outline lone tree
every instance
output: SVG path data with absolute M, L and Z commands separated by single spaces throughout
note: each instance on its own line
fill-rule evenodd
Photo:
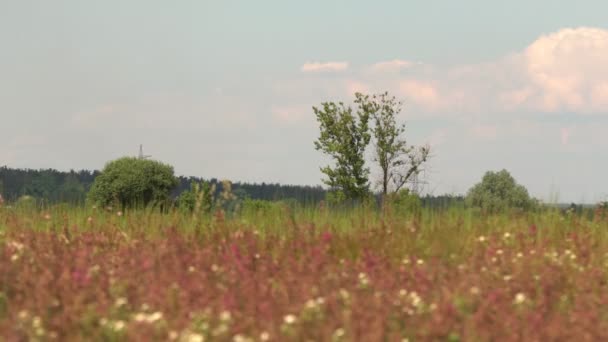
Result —
M 404 136 L 405 130 L 405 124 L 398 124 L 396 117 L 401 111 L 402 103 L 386 92 L 381 94 L 371 96 L 355 93 L 357 103 L 363 111 L 371 116 L 374 124 L 372 130 L 374 141 L 374 159 L 381 171 L 381 184 L 383 197 L 391 191 L 398 192 L 413 176 L 417 175 L 422 171 L 421 167 L 429 158 L 430 149 L 428 145 L 417 147 L 408 145 Z
M 488 212 L 495 212 L 507 209 L 516 208 L 525 210 L 531 208 L 534 202 L 530 197 L 525 187 L 516 183 L 515 179 L 510 175 L 508 171 L 504 169 L 498 172 L 489 171 L 483 176 L 482 181 L 470 189 L 465 200 L 469 205 L 480 208 Z
M 170 192 L 178 183 L 172 166 L 157 161 L 130 157 L 125 157 L 107 163 L 100 175 L 96 177 L 88 195 L 89 200 L 102 206 L 115 205 L 120 205 L 123 210 L 137 206 L 158 205 L 163 206 L 169 201 Z
M 381 182 L 383 195 L 387 195 L 390 191 L 398 192 L 412 177 L 420 172 L 422 164 L 428 160 L 430 150 L 428 146 L 416 147 L 408 145 L 404 137 L 405 125 L 397 123 L 396 116 L 401 112 L 401 103 L 386 93 L 371 96 L 360 93 L 355 93 L 356 114 L 352 114 L 354 109 L 341 103 L 323 102 L 320 108 L 312 107 L 320 126 L 320 136 L 315 143 L 315 147 L 330 156 L 335 162 L 335 167 L 327 166 L 320 170 L 328 177 L 324 181 L 335 193 L 339 199 L 361 199 L 369 195 L 369 169 L 365 164 L 365 151 L 373 136 L 374 146 L 374 160 L 382 171 Z M 370 118 L 373 125 L 370 130 Z
M 364 154 L 371 137 L 369 131 L 369 113 L 360 109 L 354 115 L 352 108 L 341 103 L 325 102 L 321 104 L 321 108 L 312 107 L 320 126 L 320 137 L 314 142 L 316 150 L 320 150 L 330 156 L 335 161 L 335 166 L 322 167 L 320 171 L 328 177 L 323 182 L 333 190 L 336 200 L 353 199 L 363 199 L 369 196 L 369 168 L 366 167 Z

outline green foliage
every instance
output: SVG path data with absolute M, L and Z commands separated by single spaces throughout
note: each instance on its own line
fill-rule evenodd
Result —
M 369 114 L 360 107 L 355 115 L 352 108 L 341 103 L 325 102 L 321 104 L 321 108 L 312 107 L 320 126 L 320 136 L 314 143 L 316 149 L 322 151 L 333 159 L 335 166 L 327 166 L 320 169 L 328 177 L 323 182 L 333 190 L 343 195 L 346 199 L 359 199 L 367 197 L 369 193 L 369 170 L 365 165 L 364 152 L 371 138 L 369 131 Z
M 516 182 L 506 169 L 498 172 L 494 172 L 490 171 L 485 174 L 482 181 L 469 190 L 466 199 L 468 205 L 478 207 L 487 212 L 497 212 L 512 208 L 516 208 L 526 210 L 531 208 L 534 202 L 530 197 L 527 190 Z
M 191 185 L 191 190 L 187 190 L 181 193 L 177 200 L 176 204 L 180 209 L 191 212 L 195 214 L 201 213 L 210 213 L 214 204 L 215 185 L 212 185 L 208 182 L 202 182 L 198 183 L 194 181 Z
M 274 202 L 262 200 L 248 199 L 243 200 L 242 212 L 243 216 L 253 216 L 276 215 L 280 213 L 281 207 L 281 202 Z
M 38 203 L 37 199 L 32 196 L 26 195 L 24 195 L 19 197 L 15 204 L 16 208 L 20 209 L 24 209 L 31 210 L 36 208 L 38 204 Z
M 89 200 L 102 206 L 115 205 L 120 205 L 123 209 L 137 206 L 160 205 L 166 204 L 169 199 L 170 192 L 177 184 L 177 180 L 174 175 L 173 167 L 157 161 L 128 157 L 124 157 L 108 163 L 94 182 L 88 195 Z
M 374 141 L 374 159 L 381 171 L 381 183 L 383 196 L 388 194 L 391 184 L 394 191 L 398 191 L 409 181 L 411 176 L 418 174 L 423 163 L 427 161 L 431 149 L 427 146 L 416 147 L 409 146 L 403 136 L 405 132 L 405 124 L 397 124 L 396 117 L 401 111 L 402 103 L 397 101 L 395 97 L 389 96 L 388 92 L 371 96 L 357 93 L 355 102 L 359 105 L 362 111 L 370 115 L 374 123 L 372 130 Z
M 416 194 L 412 193 L 407 189 L 401 189 L 400 191 L 393 193 L 387 195 L 385 205 L 390 206 L 394 213 L 399 214 L 419 214 L 422 208 L 422 203 L 420 199 Z

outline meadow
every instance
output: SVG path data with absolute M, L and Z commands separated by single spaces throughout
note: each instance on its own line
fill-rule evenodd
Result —
M 600 211 L 583 216 L 555 209 L 487 214 L 465 208 L 423 209 L 414 214 L 368 208 L 335 210 L 326 207 L 294 208 L 278 205 L 264 210 L 250 211 L 229 217 L 222 212 L 194 216 L 176 211 L 162 214 L 153 210 L 128 211 L 62 206 L 40 209 L 0 208 L 0 340 L 13 341 L 37 340 L 176 341 L 487 341 L 608 340 L 608 216 Z

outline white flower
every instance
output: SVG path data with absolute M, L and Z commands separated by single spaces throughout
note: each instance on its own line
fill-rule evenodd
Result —
M 284 317 L 284 322 L 287 324 L 291 324 L 295 323 L 296 319 L 295 315 L 289 314 Z
M 124 329 L 126 325 L 124 321 L 115 321 L 113 324 L 113 330 L 116 331 L 120 331 Z
M 205 340 L 203 335 L 195 333 L 188 333 L 190 334 L 186 335 L 184 340 L 188 342 L 204 342 L 204 340 Z
M 117 298 L 114 304 L 117 307 L 121 307 L 127 304 L 128 302 L 128 300 L 126 298 L 122 297 L 118 298 Z
M 151 314 L 146 317 L 146 321 L 149 323 L 153 323 L 161 319 L 162 319 L 163 315 L 162 312 L 158 311 Z
M 526 297 L 525 294 L 520 292 L 521 293 L 517 293 L 514 299 L 514 304 L 518 305 L 524 303 L 526 301 Z
M 270 337 L 269 333 L 264 331 L 260 335 L 260 340 L 263 341 L 267 341 L 271 338 Z
M 226 321 L 230 321 L 231 319 L 231 313 L 228 311 L 222 311 L 220 315 L 220 320 L 225 322 Z

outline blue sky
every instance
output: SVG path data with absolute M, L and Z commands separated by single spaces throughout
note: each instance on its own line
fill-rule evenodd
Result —
M 94 4 L 77 1 L 3 1 L 0 5 L 0 114 L 3 142 L 0 146 L 0 164 L 18 167 L 71 169 L 100 168 L 110 159 L 136 153 L 141 142 L 149 154 L 174 166 L 178 174 L 297 184 L 321 184 L 319 168 L 328 161 L 312 146 L 318 130 L 311 107 L 327 100 L 351 101 L 353 91 L 378 92 L 387 90 L 405 102 L 401 118 L 407 124 L 408 140 L 414 144 L 430 143 L 434 152 L 426 176 L 429 193 L 464 193 L 488 170 L 508 169 L 533 195 L 548 200 L 596 202 L 608 196 L 606 182 L 608 133 L 608 1 L 377 1 L 312 1 L 303 2 L 281 1 L 105 1 Z

